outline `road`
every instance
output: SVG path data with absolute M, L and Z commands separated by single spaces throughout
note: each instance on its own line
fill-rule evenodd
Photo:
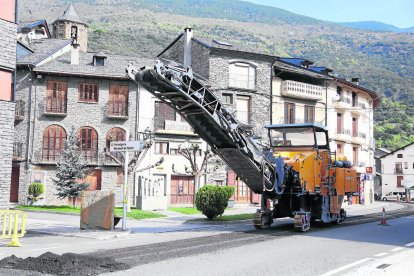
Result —
M 389 220 L 390 226 L 378 226 L 378 220 L 370 223 L 358 224 L 361 220 L 365 221 L 370 217 L 360 217 L 351 222 L 340 227 L 322 226 L 313 227 L 311 231 L 305 234 L 292 232 L 290 221 L 280 222 L 271 228 L 264 231 L 236 232 L 207 237 L 190 239 L 114 250 L 102 251 L 92 255 L 97 256 L 112 256 L 118 261 L 127 263 L 134 267 L 128 270 L 115 273 L 115 275 L 261 275 L 269 274 L 286 275 L 339 275 L 346 274 L 350 271 L 357 272 L 364 264 L 375 261 L 380 262 L 383 257 L 410 251 L 414 249 L 414 216 L 409 216 Z M 370 275 L 368 272 L 360 275 Z

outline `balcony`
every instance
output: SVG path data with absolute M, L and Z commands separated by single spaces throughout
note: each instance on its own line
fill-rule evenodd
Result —
M 67 100 L 64 98 L 50 97 L 46 97 L 45 102 L 45 115 L 62 116 L 66 116 L 67 114 Z
M 404 170 L 400 167 L 395 167 L 394 170 L 394 174 L 404 174 L 403 171 Z
M 182 134 L 194 134 L 194 130 L 192 128 L 188 123 L 184 121 L 166 120 L 162 120 L 155 118 L 154 123 L 154 128 L 155 132 L 160 133 Z
M 61 154 L 58 150 L 54 151 L 53 150 L 47 151 L 42 152 L 41 148 L 40 150 L 35 151 L 33 158 L 34 163 L 55 165 L 60 162 L 61 158 Z M 87 160 L 89 166 L 90 165 L 94 165 L 98 164 L 99 159 L 99 155 L 97 151 L 89 151 L 87 152 L 82 152 L 82 156 Z
M 338 140 L 346 142 L 350 142 L 351 140 L 351 130 L 347 129 L 336 129 L 335 132 L 335 139 Z
M 360 102 L 358 100 L 354 106 L 352 106 L 352 110 L 351 111 L 352 113 L 360 115 L 365 114 L 367 107 L 366 103 Z
M 83 151 L 81 154 L 86 160 L 88 163 L 88 165 L 94 165 L 98 164 L 99 160 L 99 154 L 97 150 L 92 150 L 94 151 Z
M 323 98 L 323 94 L 324 88 L 320 86 L 305 83 L 288 80 L 287 81 L 283 81 L 282 86 L 282 95 L 295 98 L 314 100 L 322 100 Z
M 336 109 L 346 109 L 350 107 L 351 103 L 351 98 L 343 96 L 342 95 L 339 99 L 339 100 L 334 99 Z
M 15 106 L 15 121 L 20 121 L 24 119 L 25 103 L 25 102 L 21 100 L 17 100 Z
M 23 143 L 21 142 L 14 142 L 13 145 L 13 158 L 12 156 L 13 161 L 19 161 L 23 160 Z
M 366 134 L 361 132 L 356 132 L 358 133 L 352 133 L 352 135 L 351 142 L 356 144 L 363 145 L 361 144 L 366 144 Z
M 117 119 L 128 119 L 128 102 L 124 101 L 111 101 L 107 103 L 108 110 L 107 108 L 107 116 L 108 118 Z

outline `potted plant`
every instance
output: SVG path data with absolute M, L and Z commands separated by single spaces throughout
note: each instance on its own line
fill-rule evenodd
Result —
M 40 200 L 44 198 L 43 197 L 39 197 L 44 193 L 44 186 L 42 183 L 34 182 L 30 184 L 28 188 L 28 192 L 29 196 L 28 195 L 29 203 L 30 205 L 35 204 Z

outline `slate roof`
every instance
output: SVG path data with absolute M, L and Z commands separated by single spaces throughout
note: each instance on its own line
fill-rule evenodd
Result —
M 78 15 L 72 3 L 70 3 L 70 5 L 68 7 L 63 13 L 55 22 L 58 21 L 64 20 L 82 24 L 87 25 Z
M 36 66 L 40 62 L 57 52 L 72 42 L 70 39 L 47 39 L 43 39 L 35 40 L 29 45 L 23 44 L 33 50 L 32 54 L 21 57 L 17 57 L 17 65 L 27 65 Z
M 17 41 L 16 50 L 16 54 L 17 60 L 19 60 L 28 55 L 32 54 L 34 51 L 29 47 L 21 42 L 19 41 Z
M 50 36 L 50 34 L 47 22 L 46 20 L 35 20 L 37 21 L 20 22 L 18 25 L 17 31 L 18 33 L 22 31 L 25 28 L 27 28 L 31 29 L 37 26 L 41 26 L 43 25 L 48 33 L 49 38 Z
M 153 66 L 155 60 L 128 56 L 106 54 L 105 66 L 93 66 L 93 57 L 97 53 L 86 53 L 80 52 L 79 65 L 74 65 L 70 64 L 71 54 L 69 52 L 53 60 L 35 68 L 33 71 L 38 72 L 55 75 L 63 75 L 104 78 L 123 79 L 127 80 L 129 79 L 126 74 L 126 68 L 131 61 L 132 63 L 139 67 L 148 66 Z

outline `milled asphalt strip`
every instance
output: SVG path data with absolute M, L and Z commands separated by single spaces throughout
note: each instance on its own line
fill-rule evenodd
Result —
M 352 267 L 356 266 L 369 261 L 373 259 L 371 258 L 365 258 L 360 260 L 343 266 L 327 272 L 319 276 L 329 276 L 334 275 L 338 273 L 348 269 Z

